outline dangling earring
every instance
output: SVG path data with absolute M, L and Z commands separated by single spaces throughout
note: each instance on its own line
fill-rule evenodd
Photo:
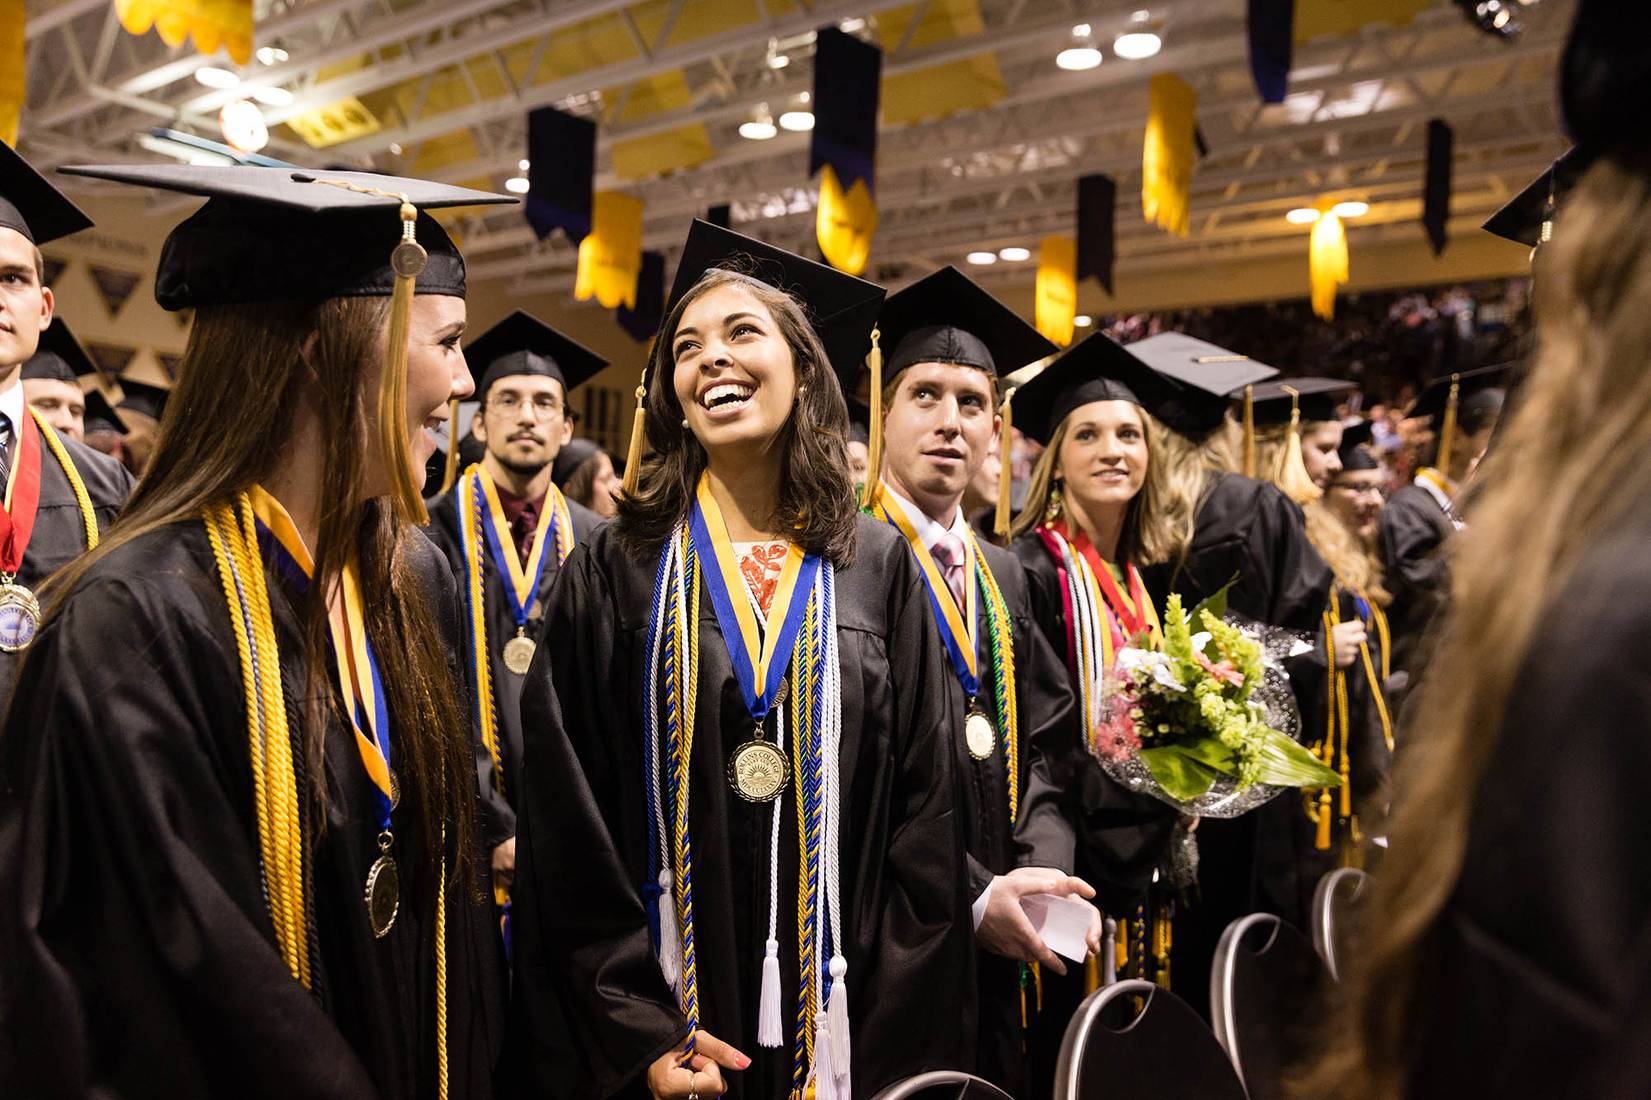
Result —
M 1053 480 L 1044 516 L 1044 525 L 1054 523 L 1061 515 L 1064 507 L 1064 501 L 1061 480 Z

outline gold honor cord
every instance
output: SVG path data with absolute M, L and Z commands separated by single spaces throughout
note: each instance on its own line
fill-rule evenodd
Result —
M 81 514 L 88 550 L 95 549 L 99 540 L 99 531 L 95 512 L 85 485 L 59 437 L 38 411 L 30 407 L 30 412 L 45 441 L 69 482 Z

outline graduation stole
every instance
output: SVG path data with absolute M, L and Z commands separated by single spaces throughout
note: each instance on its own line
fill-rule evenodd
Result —
M 520 638 L 524 636 L 529 611 L 537 594 L 550 544 L 554 541 L 558 564 L 566 560 L 575 542 L 571 513 L 562 492 L 553 484 L 549 485 L 527 564 L 521 563 L 493 481 L 480 464 L 472 464 L 458 481 L 456 509 L 466 582 L 464 591 L 468 621 L 469 656 L 476 685 L 475 697 L 477 731 L 491 758 L 494 788 L 508 798 L 505 784 L 484 599 L 484 558 L 490 553 Z
M 1085 724 L 1086 739 L 1100 720 L 1102 699 L 1099 687 L 1106 670 L 1112 666 L 1115 652 L 1143 632 L 1154 649 L 1160 644 L 1161 628 L 1157 613 L 1135 566 L 1126 563 L 1127 597 L 1108 570 L 1093 571 L 1085 555 L 1076 549 L 1060 530 L 1047 524 L 1034 529 L 1055 562 L 1060 576 L 1067 629 L 1068 658 Z
M 286 510 L 261 487 L 255 486 L 232 499 L 205 507 L 202 516 L 234 632 L 244 695 L 264 896 L 275 933 L 277 950 L 293 975 L 307 990 L 313 987 L 313 931 L 308 927 L 303 817 L 265 566 L 268 561 L 300 588 L 307 587 L 314 565 Z M 375 900 L 374 881 L 399 885 L 390 851 L 389 819 L 400 794 L 390 768 L 388 722 L 382 686 L 367 636 L 354 569 L 345 568 L 338 614 L 329 614 L 337 676 L 363 764 L 374 785 L 382 826 L 379 861 L 375 862 L 365 898 L 376 936 L 389 932 L 389 922 L 378 929 L 388 886 L 380 886 Z M 438 1097 L 447 1096 L 445 921 L 445 859 L 439 871 L 434 937 L 435 942 Z M 387 910 L 392 923 L 396 905 Z
M 83 481 L 57 434 L 35 409 L 28 407 L 29 414 L 16 427 L 18 460 L 12 465 L 4 490 L 4 509 L 0 513 L 0 583 L 9 583 L 19 571 L 33 532 L 41 485 L 41 444 L 42 438 L 69 482 L 81 514 L 88 550 L 96 548 L 99 537 L 96 515 Z
M 1007 806 L 1011 825 L 1018 815 L 1019 779 L 1018 706 L 1011 620 L 999 585 L 981 553 L 973 531 L 968 529 L 965 548 L 975 565 L 973 572 L 966 571 L 966 607 L 960 609 L 935 560 L 900 504 L 890 507 L 885 494 L 879 493 L 871 514 L 896 528 L 907 542 L 919 566 L 944 646 L 972 711 L 975 706 L 979 688 L 978 616 L 974 613 L 977 598 L 983 594 L 989 655 L 995 679 L 996 730 L 1006 759 Z
M 1314 750 L 1326 767 L 1336 768 L 1339 744 L 1339 773 L 1341 777 L 1339 817 L 1354 845 L 1361 841 L 1351 796 L 1350 709 L 1347 672 L 1336 663 L 1333 627 L 1342 621 L 1340 596 L 1333 584 L 1323 620 L 1329 677 L 1326 736 Z M 1394 748 L 1391 719 L 1385 701 L 1383 686 L 1389 674 L 1390 638 L 1385 614 L 1360 590 L 1354 590 L 1355 606 L 1360 618 L 1374 626 L 1381 647 L 1381 676 L 1379 680 L 1367 640 L 1359 644 L 1360 659 L 1368 680 L 1388 751 Z M 1333 798 L 1328 787 L 1318 793 L 1316 806 L 1309 800 L 1309 816 L 1317 826 L 1315 844 L 1316 850 L 1329 850 L 1332 845 L 1332 824 L 1338 815 L 1332 813 Z
M 764 629 L 760 629 L 718 507 L 703 477 L 688 517 L 679 523 L 660 554 L 647 635 L 648 669 L 644 713 L 647 770 L 644 781 L 650 819 L 648 900 L 662 972 L 675 990 L 690 1031 L 684 1057 L 693 1054 L 693 1035 L 699 1026 L 689 794 L 699 671 L 699 611 L 702 594 L 708 591 L 744 702 L 757 728 L 753 741 L 736 749 L 729 776 L 741 797 L 760 802 L 735 773 L 738 755 L 762 739 L 761 722 L 772 710 L 779 756 L 785 760 L 787 718 L 792 732 L 787 771 L 797 807 L 799 846 L 797 913 L 800 984 L 793 1041 L 793 1096 L 813 1087 L 816 1100 L 837 1100 L 851 1095 L 849 1027 L 839 875 L 841 688 L 836 636 L 834 572 L 829 564 L 792 546 Z M 769 923 L 761 972 L 758 1043 L 769 1048 L 783 1045 L 778 966 L 778 851 L 785 783 L 782 777 L 768 798 L 771 802 Z M 788 695 L 779 689 L 789 664 L 793 683 Z
M 1439 499 L 1443 511 L 1454 520 L 1454 499 L 1458 487 L 1441 471 L 1432 467 L 1422 467 L 1415 473 L 1414 482 L 1420 486 L 1432 489 Z

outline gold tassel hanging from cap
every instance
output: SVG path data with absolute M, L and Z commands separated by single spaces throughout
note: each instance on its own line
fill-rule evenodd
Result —
M 1291 399 L 1291 414 L 1285 442 L 1274 470 L 1272 479 L 1276 485 L 1298 504 L 1304 505 L 1319 498 L 1322 494 L 1305 469 L 1300 432 L 1299 392 L 1288 385 L 1282 387 Z
M 1253 396 L 1253 385 L 1245 385 L 1244 390 L 1243 413 L 1243 475 L 1254 479 L 1258 472 L 1255 431 Z
M 998 481 L 998 491 L 993 532 L 1000 545 L 1007 545 L 1011 519 L 1012 455 L 1012 400 L 1017 388 L 1012 386 L 1005 393 L 1001 410 L 1001 425 L 999 435 L 1000 467 Z
M 405 424 L 410 313 L 416 280 L 427 264 L 427 253 L 416 240 L 417 209 L 403 197 L 401 208 L 402 238 L 392 253 L 391 264 L 395 277 L 386 344 L 386 360 L 379 389 L 378 416 L 380 457 L 389 470 L 391 506 L 398 519 L 420 525 L 429 522 L 421 494 L 422 485 L 415 483 L 410 466 L 410 455 Z
M 1450 477 L 1451 452 L 1456 431 L 1459 396 L 1459 374 L 1452 374 L 1450 386 L 1438 439 L 1438 444 L 1435 465 L 1446 478 Z
M 645 365 L 639 383 L 634 392 L 636 403 L 621 490 L 626 497 L 634 497 L 639 484 L 642 446 L 645 429 L 645 399 L 647 380 L 647 368 Z M 653 345 L 651 344 L 647 361 L 651 362 Z
M 448 446 L 444 466 L 441 492 L 445 493 L 451 489 L 456 480 L 459 463 L 458 445 L 459 441 L 458 417 L 459 413 L 459 400 L 455 398 L 449 401 Z
M 867 477 L 863 486 L 860 505 L 865 511 L 875 507 L 880 493 L 883 444 L 882 422 L 883 414 L 883 358 L 880 346 L 880 329 L 874 327 L 871 334 L 871 348 L 866 360 L 870 376 Z

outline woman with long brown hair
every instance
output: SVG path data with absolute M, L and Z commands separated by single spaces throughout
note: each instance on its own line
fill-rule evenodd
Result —
M 272 168 L 118 167 L 80 173 L 210 197 L 167 238 L 156 280 L 160 304 L 197 312 L 150 470 L 112 531 L 48 588 L 48 618 L 24 662 L 0 744 L 6 798 L 0 806 L 0 985 L 19 1096 L 143 1095 L 486 1096 L 498 1032 L 496 949 L 470 849 L 475 790 L 459 682 L 451 571 L 411 524 L 423 517 L 415 486 L 448 400 L 472 389 L 458 343 L 465 319 L 463 258 L 436 222 L 407 201 L 440 207 L 502 200 L 482 193 L 363 173 L 303 174 Z
M 643 405 L 650 456 L 611 521 L 568 558 L 524 697 L 528 802 L 518 821 L 513 1040 L 529 1090 L 687 1098 L 720 1094 L 774 1100 L 808 1090 L 820 1100 L 863 1096 L 921 1070 L 970 1064 L 973 976 L 961 830 L 953 815 L 949 671 L 910 549 L 890 527 L 857 514 L 844 451 L 848 417 L 837 373 L 852 381 L 867 353 L 881 289 L 725 230 L 695 222 L 650 362 Z M 589 913 L 577 902 L 591 862 L 582 840 L 561 827 L 568 804 L 580 798 L 599 806 L 625 874 L 647 903 Z M 590 792 L 568 791 L 563 768 L 538 765 L 540 737 L 554 749 L 564 728 Z
M 1643 55 L 1651 21 L 1643 6 L 1582 0 L 1561 68 L 1561 103 L 1584 173 L 1533 260 L 1535 360 L 1501 433 L 1479 470 L 1471 522 L 1452 549 L 1452 610 L 1414 705 L 1417 725 L 1399 760 L 1391 847 L 1361 921 L 1348 1012 L 1331 1035 L 1337 1045 L 1307 1095 L 1364 1098 L 1455 1095 L 1631 1097 L 1651 1091 L 1648 1033 L 1651 974 L 1645 951 L 1651 884 L 1646 867 L 1645 794 L 1651 775 L 1646 729 L 1651 723 L 1651 606 L 1651 372 L 1651 162 L 1641 136 L 1651 97 Z

